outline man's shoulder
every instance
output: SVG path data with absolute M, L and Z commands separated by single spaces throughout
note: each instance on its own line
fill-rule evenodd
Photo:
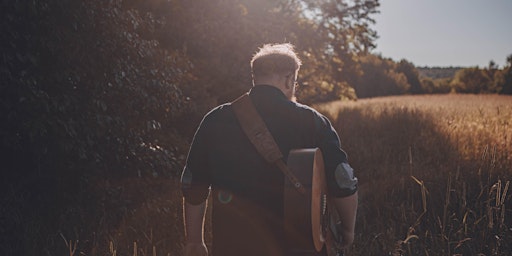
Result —
M 229 119 L 233 116 L 231 108 L 231 103 L 226 103 L 217 106 L 213 108 L 208 112 L 205 114 L 201 123 L 202 126 L 206 126 L 211 123 L 221 122 L 225 121 Z
M 296 108 L 303 111 L 316 112 L 318 112 L 315 109 L 307 105 L 297 102 L 292 101 L 291 103 L 295 105 Z
M 324 115 L 312 107 L 309 106 L 301 103 L 295 102 L 291 102 L 296 110 L 297 111 L 301 112 L 308 115 L 312 115 L 315 119 L 318 118 L 323 119 L 325 118 Z
M 231 111 L 231 103 L 224 103 L 213 108 L 204 116 L 207 117 L 215 117 L 217 116 L 226 114 L 226 112 Z

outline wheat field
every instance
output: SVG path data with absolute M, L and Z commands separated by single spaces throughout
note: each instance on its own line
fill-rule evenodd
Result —
M 355 244 L 348 255 L 512 255 L 512 198 L 509 186 L 512 174 L 512 97 L 492 95 L 451 95 L 402 96 L 367 99 L 354 102 L 336 102 L 316 106 L 320 111 L 329 116 L 340 135 L 342 146 L 349 155 L 349 160 L 357 172 L 360 183 L 360 203 Z
M 347 151 L 350 163 L 355 169 L 360 182 L 358 211 L 355 242 L 346 255 L 512 255 L 512 192 L 510 186 L 512 175 L 512 97 L 491 95 L 436 95 L 432 96 L 400 96 L 368 99 L 351 102 L 335 102 L 314 106 L 318 110 L 328 116 L 339 133 L 343 149 Z M 180 255 L 183 241 L 183 229 L 181 211 L 181 195 L 177 180 L 121 180 L 114 183 L 98 183 L 98 190 L 109 191 L 123 186 L 125 192 L 119 195 L 123 201 L 129 200 L 133 207 L 126 210 L 125 216 L 110 216 L 106 208 L 104 222 L 116 217 L 121 222 L 116 230 L 104 230 L 102 223 L 98 223 L 98 231 L 89 243 L 64 233 L 60 242 L 70 256 L 83 255 L 80 251 L 89 251 L 84 255 Z M 207 218 L 207 243 L 211 245 L 211 219 Z

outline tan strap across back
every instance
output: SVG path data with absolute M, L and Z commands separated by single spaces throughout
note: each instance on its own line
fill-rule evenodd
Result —
M 300 193 L 305 194 L 306 192 L 301 182 L 293 174 L 283 160 L 283 155 L 269 130 L 266 126 L 263 120 L 255 108 L 248 94 L 244 94 L 232 103 L 234 112 L 244 132 L 262 157 L 268 162 L 276 165 L 290 181 Z

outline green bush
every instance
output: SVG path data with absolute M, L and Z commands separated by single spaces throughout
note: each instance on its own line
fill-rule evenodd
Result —
M 58 234 L 69 234 L 87 240 L 100 226 L 91 225 L 106 217 L 100 210 L 107 205 L 113 206 L 107 224 L 101 228 L 118 225 L 120 215 L 128 202 L 118 201 L 106 191 L 93 190 L 99 180 L 118 179 L 122 177 L 174 177 L 179 173 L 186 148 L 186 138 L 180 137 L 181 122 L 193 103 L 186 101 L 181 89 L 191 78 L 188 73 L 191 64 L 182 51 L 163 49 L 150 35 L 159 22 L 152 15 L 122 5 L 122 1 L 48 1 L 1 3 L 3 30 L 0 47 L 2 51 L 0 111 L 4 120 L 0 126 L 2 158 L 4 159 L 1 202 L 11 207 L 1 212 L 2 228 L 0 235 L 7 243 L 0 246 L 3 255 L 39 255 L 43 252 L 57 252 L 64 244 Z

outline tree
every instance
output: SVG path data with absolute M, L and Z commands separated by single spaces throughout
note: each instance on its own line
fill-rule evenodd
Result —
M 489 89 L 492 83 L 492 77 L 490 77 L 486 71 L 481 69 L 477 67 L 471 68 L 465 68 L 460 70 L 456 72 L 455 76 L 450 85 L 458 92 L 465 93 L 485 93 L 494 92 Z
M 423 93 L 428 94 L 434 94 L 447 93 L 451 92 L 450 82 L 450 78 L 442 78 L 434 79 L 427 77 L 421 79 L 421 84 Z
M 510 54 L 507 58 L 507 63 L 505 67 L 501 70 L 500 75 L 501 78 L 499 82 L 498 87 L 502 87 L 500 93 L 503 94 L 512 95 L 512 54 Z
M 390 59 L 383 59 L 382 57 L 373 55 L 368 55 L 361 58 L 361 66 L 364 73 L 356 83 L 355 90 L 357 97 L 362 98 L 403 94 L 409 90 L 410 85 L 408 84 L 406 76 L 402 73 L 396 71 L 396 66 L 397 64 Z
M 410 86 L 409 92 L 413 94 L 419 94 L 424 93 L 421 82 L 420 82 L 419 78 L 419 74 L 417 70 L 413 64 L 404 59 L 402 59 L 397 65 L 396 71 L 400 73 L 403 73 L 407 79 L 407 81 Z
M 369 26 L 374 22 L 370 16 L 377 12 L 378 1 L 312 1 L 308 0 L 296 1 L 285 0 L 271 1 L 230 0 L 226 1 L 212 0 L 184 1 L 165 1 L 153 0 L 155 8 L 164 9 L 168 12 L 159 14 L 166 23 L 159 28 L 160 39 L 167 48 L 185 48 L 195 67 L 193 71 L 197 78 L 190 87 L 184 88 L 184 93 L 194 100 L 204 102 L 203 113 L 213 105 L 232 100 L 250 88 L 249 59 L 257 47 L 269 42 L 290 42 L 296 45 L 305 64 L 301 72 L 300 82 L 304 82 L 304 89 L 299 94 L 299 100 L 309 101 L 313 99 L 335 100 L 345 93 L 350 93 L 350 88 L 361 73 L 357 61 L 357 54 L 371 50 L 375 45 L 376 34 Z M 320 91 L 328 97 L 317 97 L 307 93 Z M 332 90 L 325 91 L 325 83 L 332 85 Z M 161 8 L 162 4 L 168 7 Z M 305 89 L 309 86 L 314 88 Z
M 379 1 L 341 1 L 327 0 L 317 1 L 303 0 L 301 5 L 306 7 L 303 13 L 304 17 L 311 20 L 317 32 L 312 45 L 308 46 L 310 54 L 313 54 L 318 62 L 311 66 L 312 72 L 318 73 L 327 70 L 320 77 L 313 86 L 317 86 L 321 84 L 329 84 L 333 86 L 330 99 L 339 99 L 339 94 L 341 93 L 350 98 L 351 88 L 353 88 L 360 77 L 363 73 L 359 64 L 359 55 L 364 55 L 374 48 L 377 35 L 375 31 L 369 26 L 375 22 L 371 16 L 378 13 Z M 304 36 L 299 39 L 308 40 Z
M 0 188 L 3 195 L 15 193 L 8 211 L 0 211 L 2 223 L 1 240 L 6 236 L 7 245 L 2 244 L 0 248 L 5 255 L 37 255 L 44 251 L 57 253 L 64 244 L 51 242 L 60 240 L 58 232 L 74 234 L 84 241 L 91 241 L 98 228 L 108 228 L 119 224 L 121 212 L 128 202 L 115 201 L 115 196 L 101 201 L 96 196 L 112 191 L 93 191 L 95 182 L 111 178 L 132 177 L 176 176 L 181 169 L 179 157 L 187 151 L 179 133 L 182 116 L 192 103 L 186 101 L 180 87 L 186 85 L 191 78 L 187 71 L 191 68 L 189 60 L 181 50 L 162 50 L 151 32 L 159 23 L 151 16 L 127 7 L 120 0 L 63 1 L 47 0 L 31 2 L 2 2 L 0 10 L 3 27 L 0 43 L 2 52 L 0 110 L 5 119 L 0 126 L 3 171 Z M 96 210 L 115 205 L 106 216 Z M 101 223 L 108 226 L 98 227 L 95 223 Z

